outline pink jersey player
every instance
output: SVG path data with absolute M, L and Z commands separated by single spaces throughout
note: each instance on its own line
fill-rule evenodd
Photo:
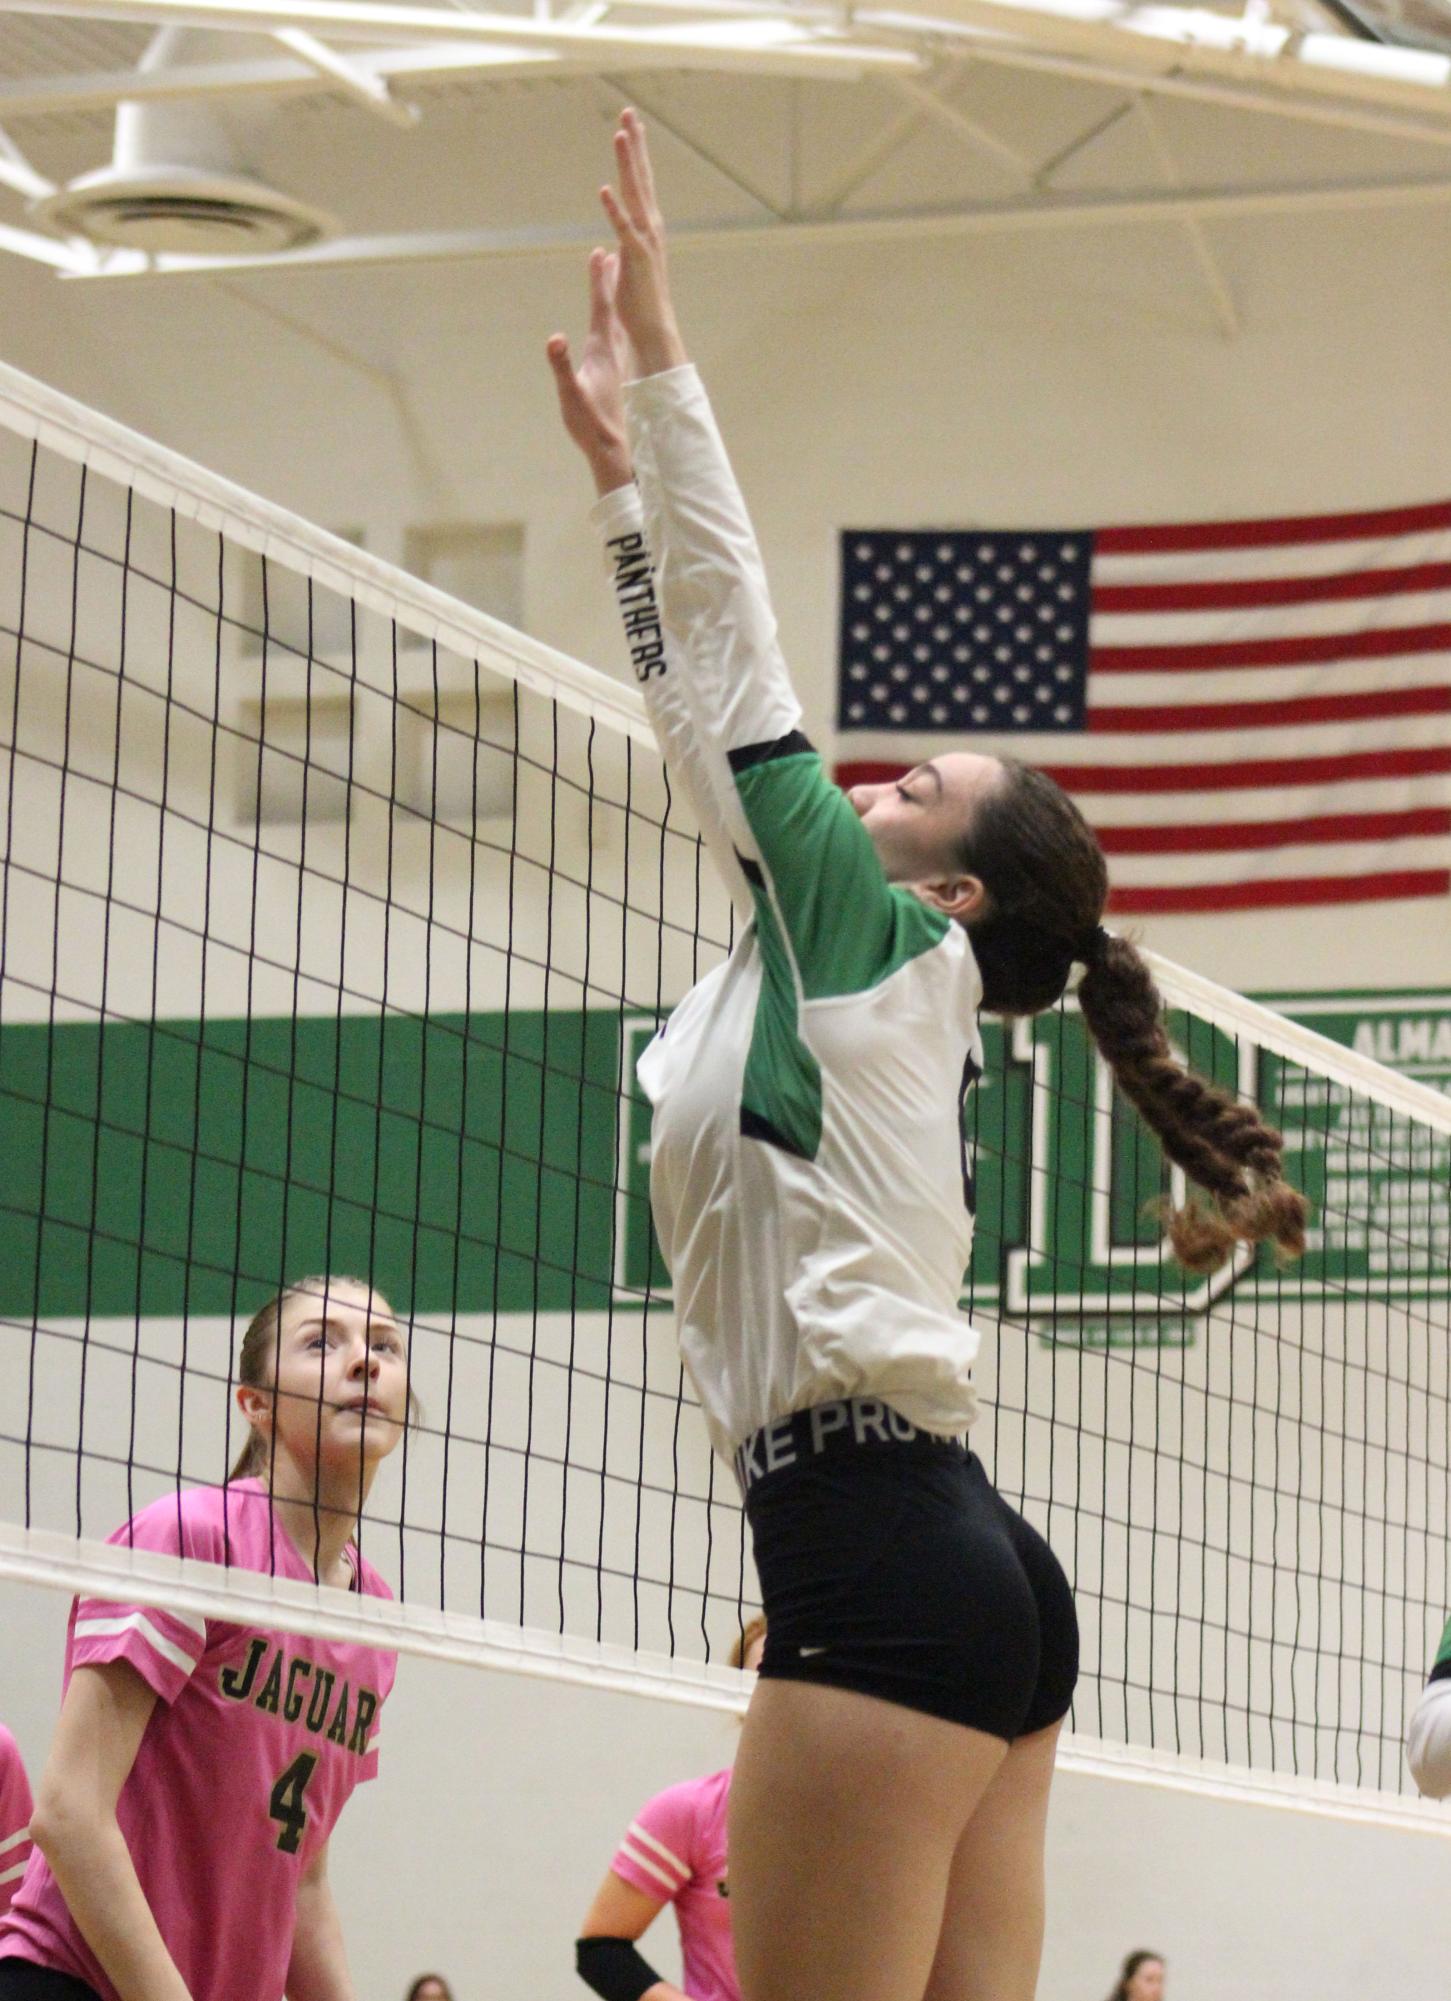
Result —
M 731 1773 L 729 1768 L 669 1788 L 649 1801 L 631 1822 L 585 1920 L 577 1947 L 577 1966 L 582 1978 L 607 2001 L 629 1995 L 631 2001 L 681 2001 L 682 1991 L 662 1979 L 636 1949 L 636 1942 L 667 1902 L 674 1906 L 682 1948 L 684 1995 L 690 2001 L 741 2001 L 732 1941 L 727 1854 L 727 1818 Z M 755 1668 L 764 1645 L 765 1622 L 752 1619 L 732 1653 L 733 1665 Z
M 30 1826 L 32 1799 L 25 1768 L 15 1739 L 8 1730 L 0 1725 L 0 1917 L 7 1911 L 26 1868 L 31 1849 Z
M 0 1932 L 0 2001 L 82 2001 L 85 1989 L 107 2001 L 126 1993 L 166 2001 L 343 2001 L 352 1993 L 326 1870 L 328 1837 L 354 1785 L 377 1773 L 379 1713 L 395 1677 L 395 1655 L 358 1644 L 322 1641 L 128 1601 L 78 1599 L 68 1627 L 62 1712 L 32 1817 L 35 1849 Z M 388 1586 L 355 1547 L 356 1514 L 379 1462 L 400 1438 L 408 1407 L 406 1347 L 387 1303 L 358 1280 L 304 1280 L 261 1311 L 243 1339 L 237 1396 L 253 1432 L 230 1484 L 163 1496 L 110 1538 L 111 1543 L 388 1597 Z

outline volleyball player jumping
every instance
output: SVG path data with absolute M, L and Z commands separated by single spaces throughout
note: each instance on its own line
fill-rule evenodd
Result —
M 1055 1743 L 1076 1680 L 1077 1628 L 1066 1578 L 1041 1537 L 1000 1499 L 962 1437 L 974 1419 L 976 1334 L 957 1309 L 971 1243 L 973 1186 L 960 1108 L 982 1065 L 978 1011 L 1029 1015 L 1059 1000 L 1077 961 L 1083 1016 L 1122 1089 L 1207 1196 L 1169 1221 L 1175 1248 L 1191 1269 L 1213 1268 L 1238 1241 L 1303 1246 L 1304 1202 L 1280 1177 L 1281 1140 L 1248 1108 L 1183 1069 L 1170 1053 L 1148 967 L 1130 944 L 1103 931 L 1106 865 L 1091 831 L 1065 795 L 1040 772 L 966 750 L 936 757 L 896 783 L 837 790 L 803 734 L 750 523 L 671 306 L 662 227 L 640 120 L 626 111 L 614 140 L 619 187 L 601 190 L 618 251 L 591 258 L 591 330 L 577 372 L 561 335 L 548 345 L 564 418 L 603 495 L 597 510 L 644 695 L 663 748 L 752 923 L 729 959 L 685 996 L 638 1066 L 653 1107 L 651 1203 L 671 1275 L 682 1347 L 714 1441 L 742 1483 L 769 1632 L 730 1792 L 731 1893 L 737 1964 L 746 2001 L 1028 2001 L 1042 1945 L 1044 1825 Z M 624 1980 L 610 2001 L 637 2001 Z
M 351 2001 L 353 1990 L 327 1872 L 328 1837 L 355 1784 L 376 1774 L 378 1713 L 395 1677 L 394 1654 L 92 1596 L 73 1605 L 66 1643 L 64 1702 L 31 1822 L 35 1852 L 0 1932 L 0 2001 L 276 2001 Z M 257 1313 L 242 1340 L 237 1398 L 253 1434 L 229 1485 L 163 1496 L 110 1538 L 111 1543 L 388 1597 L 388 1586 L 354 1546 L 358 1512 L 380 1462 L 400 1440 L 408 1402 L 405 1341 L 386 1302 L 357 1280 L 304 1279 Z

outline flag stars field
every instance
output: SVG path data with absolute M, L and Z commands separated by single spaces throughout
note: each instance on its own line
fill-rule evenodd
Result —
M 1078 799 L 1112 860 L 1116 914 L 1229 909 L 1445 895 L 1451 887 L 1451 756 L 1444 725 L 1451 708 L 1451 501 L 1364 514 L 1021 534 L 849 530 L 843 535 L 838 774 L 844 783 L 895 776 L 958 742 L 965 725 L 980 731 L 979 748 L 1042 765 Z

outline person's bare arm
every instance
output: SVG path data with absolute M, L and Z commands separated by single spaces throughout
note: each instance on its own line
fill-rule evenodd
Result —
M 664 1900 L 654 1898 L 610 1871 L 604 1879 L 581 1925 L 580 1939 L 605 1938 L 638 1941 L 664 1907 Z M 640 2001 L 688 2001 L 681 1990 L 665 1980 L 659 1980 L 641 1994 Z
M 169 1953 L 143 1891 L 115 1813 L 120 1792 L 132 1768 L 157 1698 L 140 1674 L 123 1661 L 75 1668 L 65 1695 L 51 1751 L 40 1780 L 31 1825 L 32 1838 L 46 1858 L 70 1912 L 92 1953 L 123 2001 L 189 2001 L 188 1990 Z
M 344 1944 L 342 1928 L 327 1871 L 328 1844 L 324 1843 L 302 1874 L 298 1885 L 294 1938 L 285 1987 L 286 2001 L 354 2001 L 354 1990 Z

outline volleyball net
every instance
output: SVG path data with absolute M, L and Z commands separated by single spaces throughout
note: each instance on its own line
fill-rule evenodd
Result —
M 649 1120 L 633 1061 L 674 1003 L 731 945 L 730 907 L 661 768 L 636 694 L 12 372 L 0 368 L 0 1121 L 0 1575 L 44 1583 L 730 1708 L 744 1693 L 723 1659 L 757 1599 L 737 1493 L 710 1451 L 675 1349 L 668 1281 L 649 1223 Z M 1071 1001 L 1032 1022 L 987 1025 L 988 1075 L 969 1101 L 978 1226 L 964 1302 L 982 1332 L 980 1449 L 1001 1490 L 1045 1530 L 1076 1584 L 1085 1660 L 1072 1726 L 1079 1755 L 1130 1772 L 1409 1816 L 1403 1727 L 1451 1601 L 1451 1101 L 1291 1019 L 1160 964 L 1174 1042 L 1196 1066 L 1260 1103 L 1287 1134 L 1287 1169 L 1315 1205 L 1309 1254 L 1291 1269 L 1249 1253 L 1211 1280 L 1189 1280 L 1168 1257 L 1154 1207 L 1173 1177 L 1094 1057 Z M 243 1437 L 233 1397 L 240 1326 L 289 1279 L 318 1271 L 367 1276 L 406 1320 L 420 1414 L 370 1492 L 360 1544 L 397 1592 L 396 1604 L 115 1548 L 104 1539 L 158 1495 L 222 1481 Z

